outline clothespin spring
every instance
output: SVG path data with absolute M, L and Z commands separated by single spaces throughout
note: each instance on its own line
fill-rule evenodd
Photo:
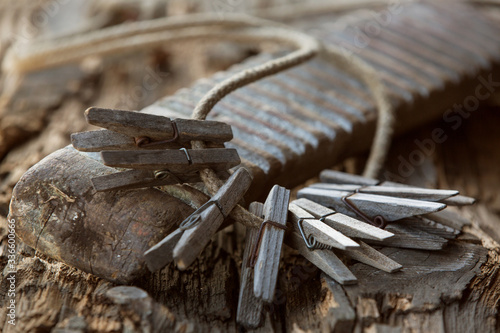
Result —
M 349 197 L 359 192 L 359 188 L 356 191 L 348 195 L 341 198 L 342 202 L 364 220 L 364 221 L 377 227 L 383 229 L 387 226 L 387 221 L 383 216 L 379 215 L 375 216 L 373 220 L 364 213 L 353 203 L 349 200 Z
M 248 267 L 254 267 L 256 263 L 260 246 L 263 236 L 264 228 L 268 225 L 284 230 L 288 229 L 287 228 L 286 225 L 283 225 L 279 223 L 269 220 L 265 220 L 261 225 L 259 229 L 257 240 L 255 244 L 251 253 L 250 259 L 248 261 Z
M 192 228 L 198 224 L 201 220 L 201 216 L 202 212 L 209 208 L 212 205 L 216 205 L 224 219 L 227 217 L 222 208 L 222 207 L 218 201 L 219 200 L 210 200 L 201 206 L 194 212 L 188 217 L 179 225 L 179 229 L 184 230 L 186 230 Z
M 297 222 L 297 226 L 307 248 L 311 250 L 322 249 L 332 250 L 333 248 L 332 246 L 322 243 L 318 242 L 315 237 L 311 234 L 307 237 L 303 228 L 302 224 L 303 220 L 309 219 L 312 220 L 317 220 L 314 218 L 300 218 Z M 334 213 L 329 213 L 331 214 L 326 214 L 321 217 L 323 218 L 329 215 L 336 214 Z
M 173 137 L 170 139 L 154 141 L 150 138 L 146 136 L 135 137 L 134 140 L 137 147 L 142 148 L 150 147 L 176 141 L 179 137 L 179 133 L 176 122 L 173 120 L 171 120 L 171 124 L 173 131 Z

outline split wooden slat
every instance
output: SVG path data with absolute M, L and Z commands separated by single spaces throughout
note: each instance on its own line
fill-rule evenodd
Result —
M 300 207 L 292 203 L 289 206 L 289 218 L 294 224 L 294 228 L 297 228 L 297 224 L 300 219 L 303 219 L 301 224 L 307 238 L 310 234 L 315 238 L 317 242 L 339 249 L 344 250 L 351 248 L 355 248 L 359 247 L 358 243 L 327 225 L 323 222 L 318 220 L 312 215 Z
M 342 252 L 350 258 L 379 269 L 389 273 L 395 272 L 401 269 L 403 266 L 395 261 L 391 259 L 362 241 L 359 242 L 360 247 L 355 249 L 348 249 Z
M 332 250 L 324 249 L 310 250 L 305 244 L 303 238 L 295 231 L 287 234 L 286 243 L 291 247 L 295 249 L 304 257 L 327 275 L 342 285 L 348 285 L 357 283 L 357 279 L 353 274 L 335 254 Z
M 201 179 L 198 173 L 186 174 L 178 174 L 164 173 L 163 178 L 155 178 L 154 172 L 151 170 L 145 170 L 139 169 L 137 170 L 129 170 L 92 178 L 91 181 L 94 188 L 97 192 L 115 190 L 121 190 L 139 188 L 170 185 L 181 183 L 193 183 L 200 182 Z
M 198 256 L 209 242 L 212 236 L 218 229 L 226 217 L 241 199 L 251 184 L 252 177 L 248 171 L 243 168 L 239 168 L 227 181 L 211 199 L 212 204 L 206 205 L 207 208 L 200 212 L 200 209 L 194 212 L 188 219 L 194 219 L 200 221 L 190 228 L 185 230 L 181 238 L 175 247 L 173 252 L 175 261 L 178 268 L 182 270 L 186 269 Z
M 262 320 L 263 307 L 264 303 L 263 300 L 255 296 L 253 289 L 254 281 L 254 270 L 249 264 L 253 248 L 257 241 L 258 235 L 258 229 L 254 228 L 247 228 L 247 231 L 241 269 L 241 280 L 238 303 L 236 320 L 241 325 L 248 329 L 251 329 L 259 327 Z M 260 217 L 264 217 L 263 214 L 264 204 L 257 202 L 250 203 L 249 211 L 255 215 Z
M 454 190 L 441 190 L 412 187 L 388 186 L 366 186 L 360 185 L 340 184 L 318 183 L 309 187 L 330 190 L 365 193 L 370 194 L 389 196 L 409 199 L 431 201 L 442 201 L 460 193 Z
M 236 149 L 226 149 L 215 148 L 209 149 L 192 150 L 190 149 L 182 150 L 149 150 L 139 151 L 135 150 L 131 151 L 102 151 L 101 154 L 103 162 L 106 166 L 125 168 L 144 169 L 155 170 L 167 168 L 171 171 L 180 173 L 185 172 L 189 172 L 206 168 L 212 168 L 218 170 L 227 170 L 242 163 Z
M 305 210 L 318 219 L 325 215 L 324 222 L 326 224 L 342 233 L 348 237 L 364 239 L 369 239 L 383 241 L 394 236 L 395 235 L 383 229 L 378 228 L 367 223 L 363 222 L 351 217 L 337 212 L 324 206 L 304 198 L 293 200 L 293 203 Z
M 84 112 L 88 123 L 94 125 L 133 137 L 147 137 L 154 140 L 166 140 L 174 138 L 175 134 L 175 130 L 171 119 L 167 117 L 139 112 L 91 107 Z M 224 123 L 215 121 L 206 121 L 187 119 L 174 119 L 175 125 L 177 127 L 178 137 L 176 141 L 181 142 L 188 142 L 194 140 L 217 142 L 225 142 L 230 141 L 233 137 L 232 131 L 230 126 Z
M 152 272 L 154 272 L 161 269 L 171 262 L 173 261 L 173 250 L 175 246 L 180 239 L 184 231 L 180 229 L 176 229 L 176 230 L 169 234 L 169 235 L 149 249 L 144 253 L 144 258 L 148 268 Z
M 254 292 L 255 296 L 260 298 L 267 302 L 271 302 L 273 299 L 276 285 L 282 246 L 285 232 L 284 230 L 268 224 L 263 231 L 256 263 L 254 267 Z M 275 185 L 270 192 L 264 205 L 264 217 L 265 221 L 271 221 L 286 226 L 287 217 L 290 193 L 286 188 Z
M 372 218 L 379 215 L 383 217 L 388 221 L 393 221 L 412 216 L 426 214 L 439 211 L 445 208 L 445 204 L 433 202 L 391 197 L 360 193 L 355 193 L 331 190 L 327 190 L 314 188 L 306 188 L 299 190 L 297 196 L 300 198 L 306 198 L 328 207 L 331 207 L 338 211 L 356 217 L 356 213 L 345 204 L 341 198 L 348 197 L 349 202 L 366 215 Z

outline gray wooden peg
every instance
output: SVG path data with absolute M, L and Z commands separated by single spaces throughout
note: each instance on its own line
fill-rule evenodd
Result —
M 359 175 L 355 175 L 333 170 L 323 170 L 320 174 L 320 178 L 321 182 L 325 183 L 342 184 L 351 185 L 374 186 L 374 185 L 394 187 L 417 188 L 408 185 L 389 181 L 380 181 L 375 179 L 364 177 Z M 473 198 L 465 196 L 458 194 L 452 196 L 439 201 L 448 205 L 457 206 L 461 206 L 474 204 L 476 200 Z
M 348 237 L 319 220 L 297 205 L 292 202 L 289 206 L 289 219 L 293 224 L 294 228 L 302 234 L 303 232 L 306 241 L 312 236 L 316 242 L 318 242 L 323 245 L 343 250 L 350 248 L 356 248 L 360 245 Z M 301 231 L 297 228 L 303 229 Z
M 412 216 L 426 214 L 439 211 L 445 208 L 445 204 L 433 202 L 392 197 L 360 193 L 355 193 L 342 191 L 328 190 L 308 187 L 298 191 L 298 198 L 306 198 L 325 206 L 334 208 L 335 210 L 348 215 L 356 217 L 367 217 L 374 220 L 378 217 L 382 217 L 385 221 L 393 221 Z M 348 202 L 345 201 L 348 197 Z
M 254 292 L 255 296 L 267 302 L 271 302 L 273 299 L 276 285 L 282 246 L 285 232 L 290 194 L 290 191 L 283 187 L 275 185 L 270 192 L 264 205 L 264 222 L 261 228 L 261 234 L 255 246 L 255 250 L 253 254 L 256 258 L 254 265 Z
M 188 142 L 194 140 L 214 142 L 220 143 L 230 141 L 233 136 L 232 131 L 230 126 L 224 123 L 215 121 L 206 121 L 187 119 L 176 119 L 172 120 L 167 117 L 139 112 L 91 107 L 84 112 L 88 123 L 136 138 L 146 140 L 145 144 L 149 144 L 153 141 L 167 141 Z
M 449 190 L 429 189 L 413 187 L 391 186 L 368 186 L 360 185 L 340 184 L 318 183 L 317 184 L 313 184 L 309 187 L 322 189 L 342 191 L 363 193 L 381 195 L 403 198 L 418 200 L 433 201 L 442 201 L 458 194 L 460 192 L 453 190 Z
M 226 182 L 210 200 L 196 211 L 181 224 L 181 228 L 184 232 L 173 251 L 174 259 L 178 268 L 182 270 L 186 269 L 196 258 L 202 251 L 223 222 L 226 217 L 241 199 L 251 184 L 252 177 L 248 171 L 243 168 L 239 168 Z
M 117 151 L 102 151 L 101 155 L 104 165 L 114 167 L 140 169 L 159 170 L 166 168 L 172 172 L 177 173 L 189 173 L 206 168 L 212 168 L 216 170 L 227 170 L 235 166 L 239 165 L 241 161 L 236 149 L 222 149 L 218 148 L 193 150 L 184 148 L 177 150 L 149 150 Z
M 241 325 L 248 329 L 257 328 L 260 324 L 262 320 L 263 308 L 264 303 L 263 300 L 255 296 L 253 289 L 254 281 L 254 272 L 253 267 L 250 266 L 250 261 L 252 254 L 252 250 L 258 239 L 259 230 L 256 228 L 247 228 L 246 238 L 241 270 L 241 279 L 238 303 L 236 320 Z M 263 218 L 263 212 L 264 204 L 257 202 L 250 203 L 249 211 L 255 215 Z
M 383 229 L 381 229 L 351 217 L 335 211 L 308 199 L 303 198 L 292 201 L 292 203 L 300 207 L 315 217 L 315 218 L 323 220 L 327 225 L 349 237 L 363 239 L 367 239 L 383 241 L 394 236 L 394 234 Z

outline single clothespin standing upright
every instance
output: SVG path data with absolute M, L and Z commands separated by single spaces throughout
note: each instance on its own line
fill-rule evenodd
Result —
M 274 296 L 276 285 L 282 247 L 285 233 L 290 195 L 290 191 L 283 187 L 275 185 L 270 192 L 264 205 L 264 221 L 261 226 L 251 259 L 251 264 L 254 268 L 254 295 L 266 302 L 271 302 Z
M 178 268 L 182 270 L 186 269 L 196 258 L 199 255 L 222 224 L 224 220 L 241 199 L 248 189 L 252 180 L 250 173 L 245 168 L 239 168 L 227 181 L 210 200 L 200 207 L 181 223 L 178 229 L 170 234 L 157 244 L 144 253 L 147 266 L 152 272 L 162 268 L 174 259 Z
M 252 258 L 252 252 L 254 249 L 254 245 L 257 244 L 259 234 L 259 230 L 256 228 L 247 228 L 247 231 L 242 261 L 240 290 L 238 302 L 237 315 L 236 319 L 238 323 L 248 329 L 251 329 L 259 327 L 262 319 L 264 304 L 263 300 L 255 296 L 253 288 L 254 284 L 254 271 L 250 261 Z M 249 211 L 253 214 L 259 217 L 264 218 L 263 212 L 264 208 L 263 204 L 259 202 L 252 202 L 249 207 Z

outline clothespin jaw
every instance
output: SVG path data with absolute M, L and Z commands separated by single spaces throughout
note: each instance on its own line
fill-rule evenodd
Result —
M 360 246 L 353 240 L 332 228 L 322 221 L 318 219 L 294 203 L 292 202 L 289 207 L 289 217 L 293 224 L 295 232 L 296 232 L 302 236 L 308 248 L 314 249 L 315 248 L 326 248 L 330 249 L 335 248 L 343 250 L 350 248 L 356 248 Z
M 270 192 L 264 204 L 264 222 L 260 230 L 257 242 L 254 246 L 253 255 L 251 262 L 255 261 L 254 268 L 254 282 L 253 289 L 255 296 L 266 302 L 271 302 L 274 296 L 276 285 L 282 246 L 286 227 L 287 216 L 290 193 L 286 188 L 275 185 Z
M 341 284 L 353 283 L 352 274 L 338 259 L 331 250 L 340 251 L 348 257 L 369 265 L 391 273 L 401 269 L 401 265 L 362 242 L 357 243 L 327 225 L 325 219 L 317 219 L 296 204 L 297 200 L 290 204 L 290 220 L 294 222 L 295 229 L 293 234 L 289 236 L 292 247 L 294 247 L 321 270 Z M 305 249 L 312 251 L 320 251 L 316 254 L 312 254 Z M 297 241 L 298 236 L 302 237 L 303 243 Z M 332 264 L 336 269 L 332 270 Z M 373 228 L 377 230 L 381 229 Z
M 210 240 L 212 235 L 219 229 L 225 219 L 236 205 L 243 197 L 250 185 L 252 180 L 250 173 L 245 168 L 239 168 L 226 182 L 210 200 L 200 207 L 182 222 L 178 229 L 151 248 L 145 252 L 145 260 L 150 270 L 155 271 L 162 268 L 173 260 L 175 261 L 178 268 L 182 270 L 186 269 L 196 258 L 202 251 Z
M 236 149 L 225 149 L 223 143 L 232 139 L 233 135 L 230 126 L 224 123 L 213 121 L 205 121 L 186 119 L 172 119 L 162 116 L 132 111 L 96 108 L 88 108 L 85 113 L 87 120 L 91 124 L 106 128 L 102 130 L 78 133 L 72 134 L 72 143 L 76 149 L 89 152 L 100 151 L 103 164 L 114 167 L 137 169 L 97 177 L 92 180 L 94 187 L 97 191 L 104 191 L 168 185 L 179 183 L 191 183 L 200 181 L 198 171 L 205 168 L 213 168 L 223 179 L 227 178 L 227 170 L 241 163 Z M 210 149 L 194 150 L 189 149 L 191 140 L 199 140 L 208 142 Z

